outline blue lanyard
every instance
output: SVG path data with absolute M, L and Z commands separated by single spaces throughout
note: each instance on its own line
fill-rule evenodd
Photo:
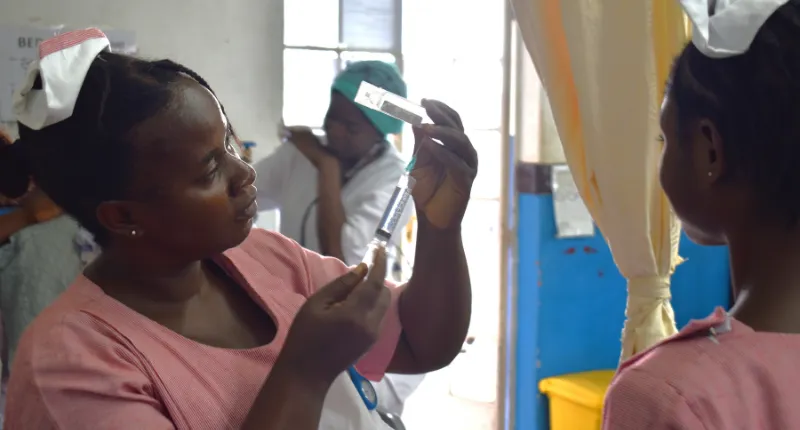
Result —
M 347 372 L 357 391 L 364 402 L 368 410 L 372 411 L 376 409 L 378 404 L 378 397 L 375 389 L 371 382 L 359 373 L 353 365 L 347 368 Z

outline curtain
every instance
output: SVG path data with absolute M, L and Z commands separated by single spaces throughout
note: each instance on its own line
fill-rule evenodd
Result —
M 627 280 L 628 297 L 625 324 L 622 334 L 622 360 L 626 359 L 677 332 L 670 300 L 670 276 L 681 259 L 678 254 L 680 228 L 659 185 L 658 163 L 661 150 L 659 116 L 664 86 L 673 58 L 688 40 L 685 21 L 678 0 L 605 1 L 599 0 L 511 0 L 523 40 L 546 90 L 567 161 L 583 199 L 607 241 L 619 270 Z

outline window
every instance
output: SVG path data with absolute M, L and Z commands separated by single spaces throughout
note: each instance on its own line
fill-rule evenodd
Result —
M 290 125 L 304 125 L 316 128 L 321 127 L 330 98 L 330 86 L 337 73 L 353 62 L 369 60 L 379 60 L 398 64 L 400 56 L 400 0 L 286 0 L 284 10 L 284 121 Z
M 286 125 L 304 125 L 312 127 L 321 127 L 328 106 L 331 83 L 338 72 L 339 63 L 337 52 L 322 50 L 294 49 L 284 49 L 284 102 L 283 115 Z
M 284 43 L 289 46 L 335 48 L 339 47 L 339 27 L 338 23 L 339 11 L 339 2 L 335 0 L 286 0 L 284 4 Z

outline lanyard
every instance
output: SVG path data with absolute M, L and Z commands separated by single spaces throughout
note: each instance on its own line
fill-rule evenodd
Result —
M 342 189 L 346 186 L 349 181 L 361 170 L 372 162 L 378 159 L 386 149 L 387 141 L 376 145 L 350 169 L 344 173 L 342 181 Z M 301 219 L 300 236 L 299 244 L 303 247 L 306 247 L 306 227 L 313 207 L 318 203 L 319 197 L 315 197 L 306 208 Z
M 364 402 L 367 409 L 371 411 L 376 409 L 378 404 L 378 398 L 377 393 L 372 383 L 357 371 L 354 366 L 350 366 L 347 370 L 349 376 L 361 398 Z

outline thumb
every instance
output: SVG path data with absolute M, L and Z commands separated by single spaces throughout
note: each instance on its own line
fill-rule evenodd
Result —
M 361 263 L 350 271 L 322 287 L 313 295 L 328 303 L 333 303 L 340 302 L 346 299 L 350 293 L 364 278 L 368 271 L 367 264 Z

